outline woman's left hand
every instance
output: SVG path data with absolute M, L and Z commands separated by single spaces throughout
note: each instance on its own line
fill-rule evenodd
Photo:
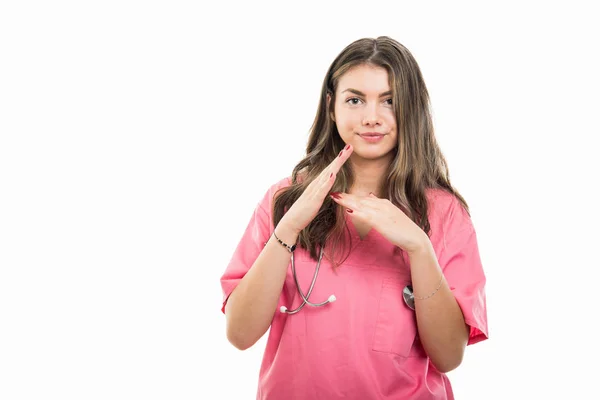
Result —
M 423 230 L 410 219 L 406 214 L 387 199 L 381 199 L 372 194 L 366 197 L 359 196 L 347 193 L 341 193 L 337 192 L 330 195 L 333 200 L 347 211 L 352 218 L 358 220 L 367 224 L 377 231 L 391 243 L 410 253 L 420 250 L 429 239 Z

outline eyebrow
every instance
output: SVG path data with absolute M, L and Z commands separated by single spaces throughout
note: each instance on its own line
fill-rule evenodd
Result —
M 349 88 L 341 92 L 342 93 L 348 91 L 357 95 L 361 96 L 366 97 L 366 95 L 360 91 L 352 88 Z M 392 94 L 392 91 L 390 90 L 380 94 L 379 97 L 384 97 Z

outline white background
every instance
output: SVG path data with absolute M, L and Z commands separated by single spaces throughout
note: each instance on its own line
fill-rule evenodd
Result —
M 288 175 L 302 156 L 326 69 L 342 48 L 358 38 L 389 35 L 408 47 L 419 63 L 431 95 L 437 136 L 450 167 L 451 181 L 470 204 L 488 280 L 489 341 L 468 347 L 464 363 L 450 375 L 457 399 L 593 398 L 597 387 L 598 332 L 592 327 L 598 316 L 598 167 L 597 163 L 599 78 L 597 14 L 583 1 L 561 6 L 540 2 L 297 2 L 200 4 L 194 1 L 6 2 L 0 8 L 0 399 L 254 399 L 265 338 L 243 353 L 226 342 L 219 280 L 255 206 L 269 185 Z

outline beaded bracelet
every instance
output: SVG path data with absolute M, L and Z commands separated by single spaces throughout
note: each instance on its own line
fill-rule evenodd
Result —
M 296 244 L 290 246 L 278 238 L 274 231 L 273 230 L 273 234 L 277 241 L 285 247 L 287 248 L 290 253 L 294 251 L 296 248 Z

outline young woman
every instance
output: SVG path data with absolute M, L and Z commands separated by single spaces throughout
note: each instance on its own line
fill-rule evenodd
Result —
M 481 264 L 476 235 L 465 200 L 450 183 L 447 165 L 434 136 L 428 91 L 416 61 L 405 47 L 389 37 L 356 40 L 344 49 L 333 62 L 324 79 L 320 101 L 304 158 L 294 169 L 291 175 L 272 185 L 257 206 L 221 280 L 228 341 L 241 350 L 249 348 L 270 329 L 259 377 L 257 399 L 453 399 L 452 389 L 446 374 L 461 364 L 466 346 L 488 338 L 484 272 Z

